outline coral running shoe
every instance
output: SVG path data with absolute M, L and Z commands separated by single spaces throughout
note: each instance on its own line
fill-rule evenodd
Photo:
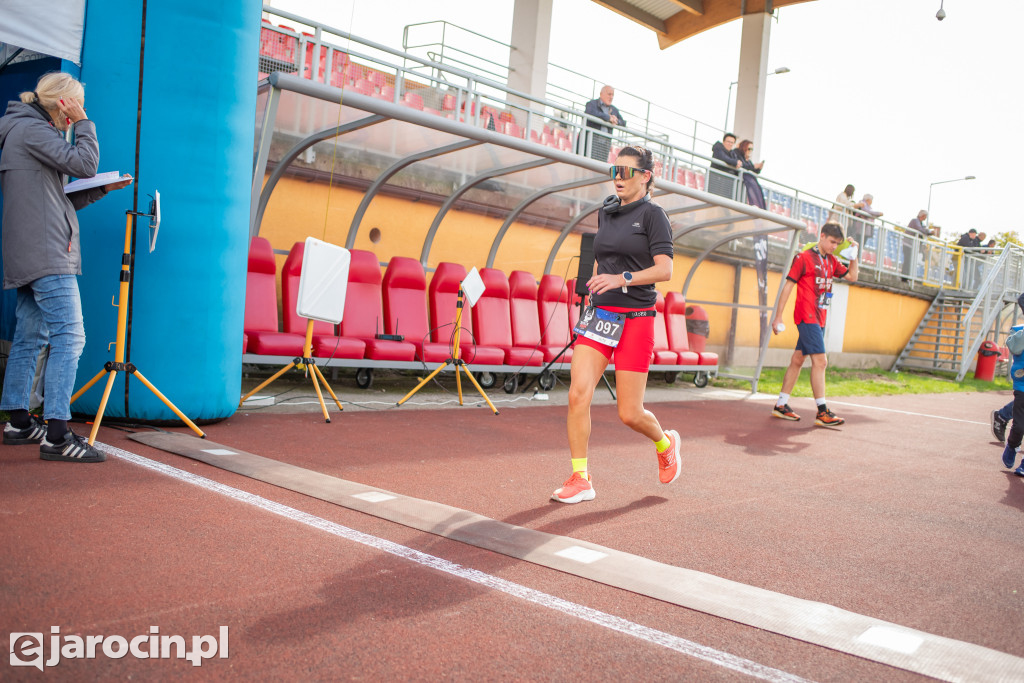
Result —
M 679 476 L 681 469 L 679 460 L 680 450 L 680 438 L 678 433 L 674 430 L 669 430 L 664 433 L 670 439 L 670 444 L 668 448 L 663 451 L 657 452 L 659 471 L 659 478 L 662 484 L 669 484 L 675 481 Z
M 799 421 L 800 417 L 787 404 L 782 406 L 776 405 L 771 416 L 778 418 L 794 421 Z
M 597 497 L 589 477 L 578 472 L 573 472 L 572 476 L 564 483 L 562 487 L 553 492 L 551 499 L 556 501 L 569 504 L 592 500 Z
M 842 418 L 837 416 L 831 411 L 826 409 L 818 412 L 816 417 L 815 424 L 819 426 L 830 427 L 838 426 L 844 424 L 845 420 Z

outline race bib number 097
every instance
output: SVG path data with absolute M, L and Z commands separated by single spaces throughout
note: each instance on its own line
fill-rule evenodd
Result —
M 586 306 L 574 330 L 575 333 L 597 342 L 613 347 L 617 346 L 621 338 L 625 319 L 625 315 L 590 306 Z

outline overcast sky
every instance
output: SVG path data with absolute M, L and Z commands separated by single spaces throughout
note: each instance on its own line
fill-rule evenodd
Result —
M 928 201 L 930 183 L 973 175 L 978 179 L 934 186 L 931 204 L 933 221 L 944 227 L 944 236 L 974 227 L 989 234 L 1022 230 L 1012 206 L 1018 170 L 1013 130 L 1018 129 L 1024 107 L 1020 74 L 1024 3 L 1017 0 L 945 0 L 946 20 L 934 19 L 941 0 L 816 0 L 781 9 L 772 29 L 768 70 L 787 66 L 791 72 L 768 77 L 763 140 L 755 141 L 755 157 L 766 160 L 763 175 L 831 200 L 849 182 L 857 187 L 857 198 L 869 191 L 886 218 L 904 226 Z M 555 0 L 550 62 L 603 81 L 719 128 L 724 122 L 729 84 L 737 78 L 741 23 L 737 20 L 661 51 L 654 33 L 588 0 Z M 327 0 L 272 0 L 271 5 L 400 49 L 404 25 L 442 19 L 508 43 L 514 0 Z

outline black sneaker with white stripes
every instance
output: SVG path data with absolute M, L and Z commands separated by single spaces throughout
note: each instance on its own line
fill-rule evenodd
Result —
M 102 462 L 106 460 L 106 456 L 103 452 L 88 444 L 87 439 L 68 430 L 62 442 L 56 443 L 50 443 L 44 436 L 40 448 L 41 459 L 55 461 L 86 462 Z
M 29 414 L 30 422 L 29 426 L 21 429 L 16 428 L 9 422 L 5 427 L 3 433 L 3 443 L 10 445 L 37 444 L 41 443 L 47 431 L 47 427 L 45 423 L 42 419 L 35 415 Z

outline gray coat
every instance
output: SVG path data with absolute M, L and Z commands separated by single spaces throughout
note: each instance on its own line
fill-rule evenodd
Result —
M 4 289 L 18 288 L 46 275 L 61 274 L 81 274 L 81 257 L 77 211 L 107 193 L 102 187 L 66 195 L 63 191 L 63 175 L 82 178 L 97 175 L 99 151 L 94 122 L 85 119 L 74 124 L 75 142 L 69 145 L 60 131 L 55 128 L 43 110 L 34 105 L 11 101 L 5 114 L 0 120 L 0 191 L 3 195 L 2 238 Z

